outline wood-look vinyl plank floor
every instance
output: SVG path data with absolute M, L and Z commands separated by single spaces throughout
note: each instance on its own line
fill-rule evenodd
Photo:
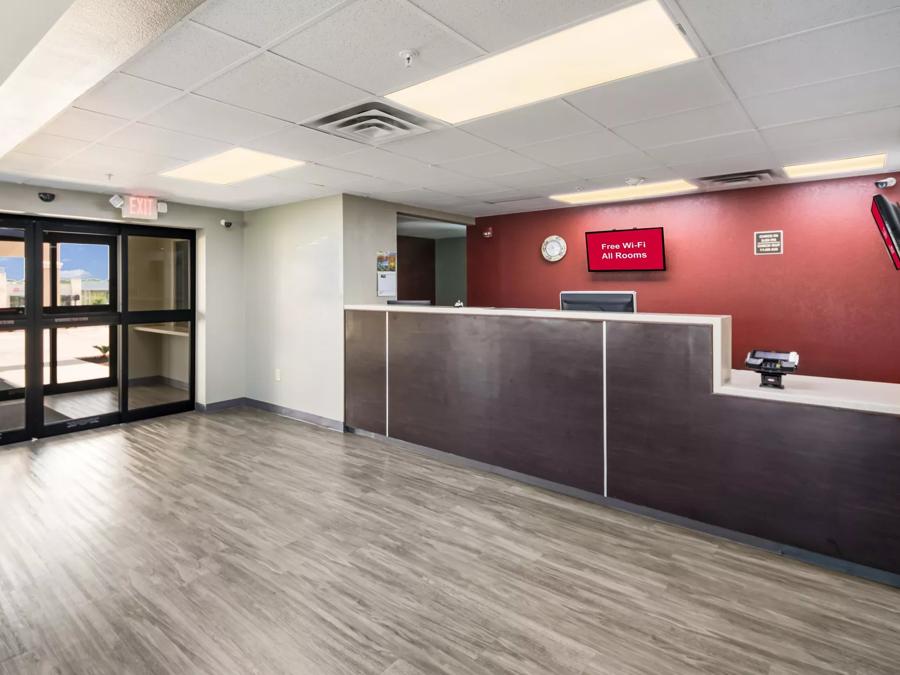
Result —
M 497 476 L 443 464 L 382 440 L 340 434 L 251 409 L 234 409 L 212 414 L 191 413 L 49 439 L 0 450 L 0 675 L 43 673 L 137 674 L 496 675 L 869 674 L 900 673 L 900 591 L 641 517 L 543 491 Z

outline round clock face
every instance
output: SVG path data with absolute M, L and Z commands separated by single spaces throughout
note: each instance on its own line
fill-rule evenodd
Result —
M 548 261 L 553 262 L 559 261 L 565 256 L 567 248 L 565 240 L 561 237 L 557 235 L 552 235 L 545 239 L 541 247 L 542 256 Z

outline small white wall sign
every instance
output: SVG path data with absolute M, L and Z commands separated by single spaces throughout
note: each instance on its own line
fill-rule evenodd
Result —
M 780 255 L 784 253 L 783 230 L 775 231 L 762 231 L 754 232 L 754 255 Z

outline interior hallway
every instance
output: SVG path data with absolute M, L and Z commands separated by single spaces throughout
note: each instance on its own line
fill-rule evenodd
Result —
M 251 409 L 234 409 L 214 414 L 189 413 L 14 446 L 0 453 L 0 487 L 4 508 L 0 524 L 0 673 L 250 673 L 414 675 L 445 673 L 454 675 L 692 673 L 895 673 L 900 659 L 900 592 L 677 527 L 553 494 L 499 477 L 436 462 L 383 441 L 336 433 Z

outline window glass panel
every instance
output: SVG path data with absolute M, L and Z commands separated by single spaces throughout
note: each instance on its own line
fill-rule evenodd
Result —
M 45 386 L 44 411 L 44 424 L 51 424 L 73 419 L 78 419 L 117 411 L 119 407 L 118 388 L 114 380 L 115 366 L 112 362 L 112 342 L 118 328 L 114 326 L 85 326 L 44 329 L 43 334 L 44 347 L 43 382 Z M 72 384 L 86 383 L 74 390 L 59 392 L 57 386 L 62 385 L 67 389 L 72 389 Z
M 181 239 L 141 236 L 129 236 L 128 241 L 128 311 L 140 311 L 190 309 L 190 241 Z
M 128 355 L 129 375 L 128 406 L 130 410 L 151 406 L 188 400 L 191 379 L 190 360 L 190 322 L 164 322 L 128 326 Z
M 25 331 L 21 330 L 0 332 L 0 432 L 25 428 Z
M 24 313 L 25 301 L 25 254 L 24 231 L 16 228 L 0 228 L 0 309 L 16 309 Z
M 106 243 L 81 243 L 52 240 L 43 244 L 43 271 L 44 283 L 43 302 L 45 307 L 50 306 L 53 300 L 58 307 L 108 306 L 115 303 L 115 299 L 111 297 L 111 254 L 110 245 Z M 61 236 L 57 234 L 49 234 L 48 237 Z M 55 265 L 55 291 L 53 285 Z

